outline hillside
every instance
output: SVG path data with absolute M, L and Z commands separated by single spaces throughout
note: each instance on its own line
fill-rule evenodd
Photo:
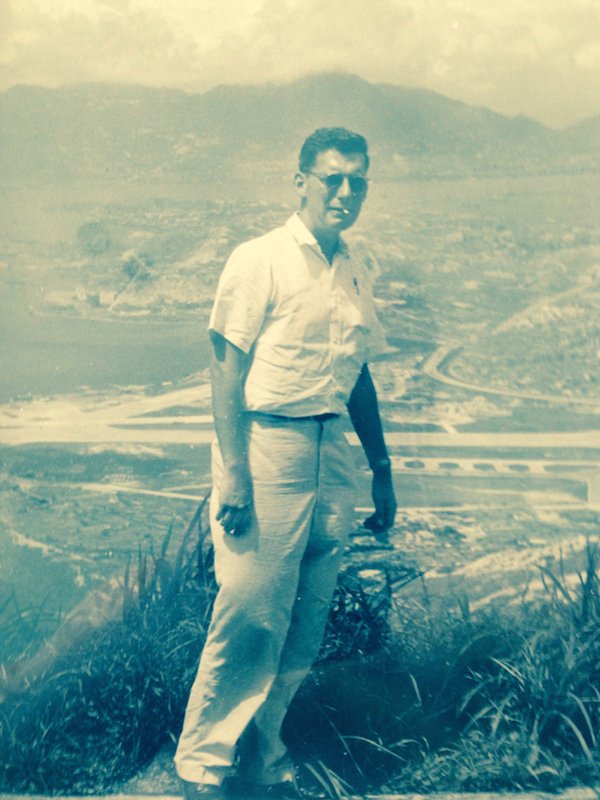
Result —
M 598 148 L 586 134 L 586 123 L 561 133 L 526 118 L 510 118 L 423 90 L 372 84 L 356 76 L 327 74 L 306 77 L 285 85 L 221 86 L 196 96 L 176 90 L 92 84 L 53 89 L 19 86 L 0 94 L 0 168 L 6 180 L 29 183 L 97 179 L 152 180 L 193 179 L 204 177 L 229 179 L 250 169 L 279 175 L 283 165 L 292 163 L 298 142 L 316 126 L 341 124 L 365 132 L 377 157 L 376 170 L 391 177 L 553 172 L 581 168 L 582 159 L 588 166 L 596 159 Z

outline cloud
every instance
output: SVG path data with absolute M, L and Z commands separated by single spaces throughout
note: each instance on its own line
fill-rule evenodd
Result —
M 575 63 L 577 66 L 584 70 L 594 71 L 600 68 L 600 41 L 595 41 L 586 44 L 577 50 L 574 57 Z
M 423 87 L 510 114 L 525 113 L 555 124 L 600 112 L 600 8 L 596 0 L 504 0 L 502 6 L 494 0 L 373 0 L 368 4 L 360 0 L 172 0 L 159 0 L 14 0 L 0 12 L 0 28 L 5 31 L 0 63 L 5 77 L 1 89 L 18 82 L 52 85 L 92 80 L 140 83 L 202 91 L 218 83 L 253 83 L 288 80 L 312 71 L 337 70 L 357 73 L 368 79 Z

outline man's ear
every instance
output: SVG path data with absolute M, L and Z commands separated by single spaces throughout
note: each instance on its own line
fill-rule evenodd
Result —
M 303 199 L 306 195 L 306 175 L 300 171 L 295 174 L 293 182 L 296 193 Z

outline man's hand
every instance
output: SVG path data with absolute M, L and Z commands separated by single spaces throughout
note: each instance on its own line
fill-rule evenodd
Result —
M 221 505 L 216 517 L 227 534 L 234 536 L 240 536 L 247 532 L 251 524 L 252 514 L 252 493 L 251 482 L 247 467 L 243 465 L 235 465 L 224 470 L 219 486 L 219 496 Z
M 386 531 L 393 526 L 396 512 L 396 502 L 392 479 L 390 470 L 382 473 L 374 472 L 372 482 L 372 497 L 375 508 L 375 513 L 365 520 L 364 525 L 369 529 L 377 533 Z

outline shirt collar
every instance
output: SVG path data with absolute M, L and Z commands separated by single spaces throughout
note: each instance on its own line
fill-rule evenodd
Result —
M 307 227 L 300 217 L 297 211 L 289 218 L 285 224 L 286 229 L 293 235 L 299 245 L 318 246 L 318 242 L 312 233 Z M 345 257 L 349 257 L 349 249 L 347 244 L 340 236 L 336 253 Z

